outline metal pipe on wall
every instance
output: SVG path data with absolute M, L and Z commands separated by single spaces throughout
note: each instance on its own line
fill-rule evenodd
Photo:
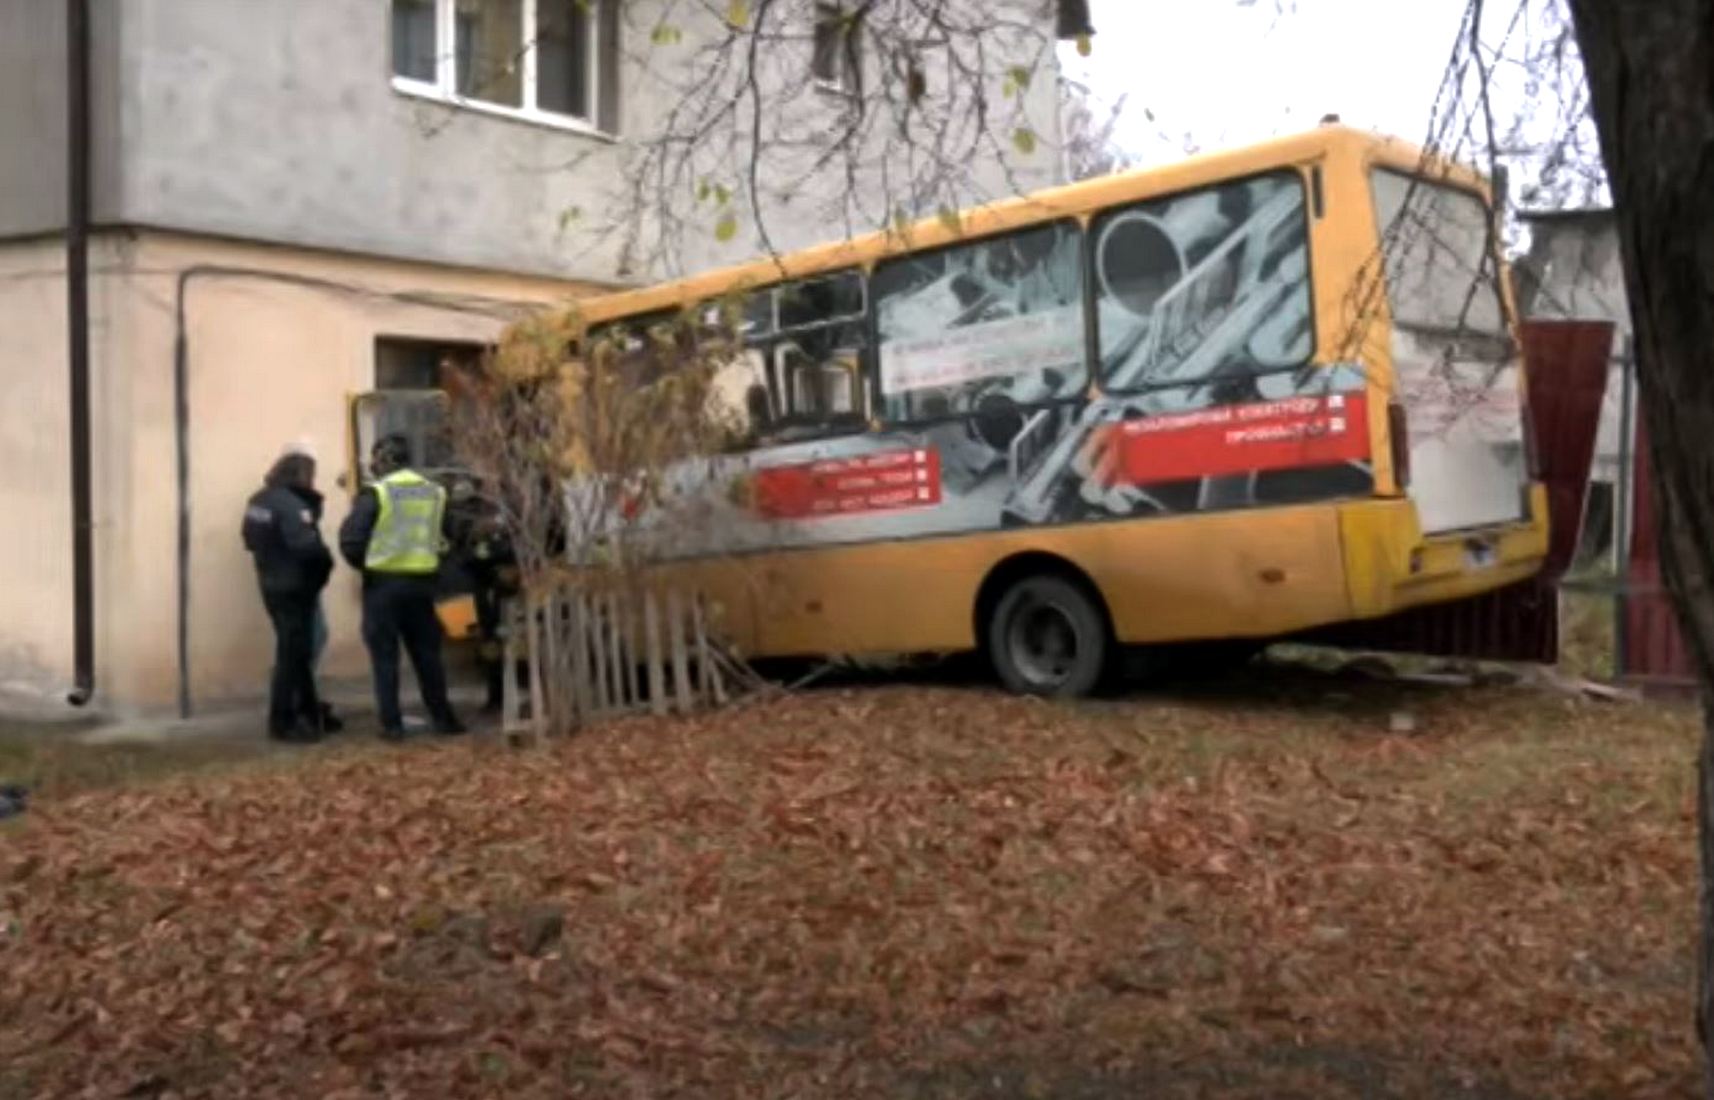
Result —
M 93 697 L 95 689 L 93 557 L 92 453 L 89 335 L 88 248 L 90 220 L 90 41 L 88 0 L 67 0 L 67 190 L 66 233 L 71 505 L 72 511 L 74 684 L 67 700 L 74 706 L 85 706 Z

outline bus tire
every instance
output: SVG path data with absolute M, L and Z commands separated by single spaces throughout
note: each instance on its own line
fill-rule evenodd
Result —
M 999 679 L 1013 693 L 1073 699 L 1091 694 L 1102 681 L 1113 648 L 1106 617 L 1096 598 L 1086 588 L 1064 577 L 1037 573 L 1014 582 L 999 599 L 986 627 L 987 650 Z

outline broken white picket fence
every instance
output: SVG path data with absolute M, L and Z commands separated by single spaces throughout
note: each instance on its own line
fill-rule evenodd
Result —
M 587 590 L 567 584 L 544 595 L 508 600 L 503 611 L 505 667 L 502 728 L 511 740 L 540 739 L 572 731 L 597 721 L 635 713 L 686 714 L 722 705 L 767 686 L 714 631 L 710 602 L 700 594 L 669 590 Z

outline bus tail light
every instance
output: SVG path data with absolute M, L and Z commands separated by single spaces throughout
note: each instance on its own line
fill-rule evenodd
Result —
M 1408 424 L 1405 407 L 1396 400 L 1388 403 L 1388 431 L 1391 459 L 1395 482 L 1400 493 L 1407 490 L 1410 483 L 1410 446 Z

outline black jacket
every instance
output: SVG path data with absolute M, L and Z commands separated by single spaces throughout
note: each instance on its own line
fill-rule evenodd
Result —
M 326 585 L 333 567 L 333 558 L 318 529 L 324 500 L 315 490 L 283 487 L 265 487 L 248 500 L 241 531 L 246 546 L 253 556 L 262 589 L 268 593 L 314 595 Z
M 493 509 L 484 501 L 468 500 L 448 508 L 449 539 L 455 559 L 477 588 L 510 595 L 515 587 L 510 578 L 514 575 L 517 562 L 510 538 L 502 525 L 496 521 Z

